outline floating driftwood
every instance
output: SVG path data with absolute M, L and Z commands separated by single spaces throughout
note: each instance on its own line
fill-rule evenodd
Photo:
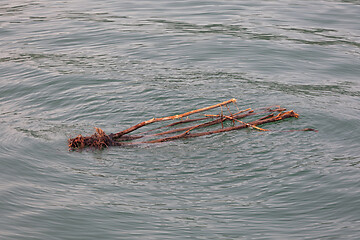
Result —
M 86 137 L 79 135 L 68 140 L 69 145 L 69 150 L 73 150 L 82 149 L 88 147 L 98 149 L 102 149 L 111 146 L 120 146 L 155 143 L 202 136 L 219 133 L 248 128 L 254 129 L 260 131 L 271 131 L 257 126 L 290 118 L 298 118 L 299 115 L 292 110 L 288 111 L 286 109 L 279 106 L 262 108 L 254 110 L 250 108 L 241 111 L 236 104 L 236 98 L 218 104 L 194 110 L 181 114 L 165 117 L 151 119 L 137 124 L 120 132 L 107 135 L 101 128 L 95 128 L 96 132 L 91 136 Z M 133 134 L 128 134 L 148 125 L 171 120 L 176 122 L 163 126 L 153 128 L 141 133 Z M 261 116 L 246 122 L 239 120 L 246 118 L 253 118 L 253 116 Z M 207 112 L 215 110 L 219 111 L 215 114 L 203 114 L 203 112 Z M 190 115 L 200 115 L 202 112 L 202 117 L 193 118 L 189 118 Z M 317 131 L 309 128 L 295 131 Z M 199 131 L 203 128 L 207 128 L 207 131 Z M 231 108 L 236 108 L 233 114 Z M 175 127 L 180 125 L 184 126 L 180 128 Z M 190 125 L 196 122 L 196 125 Z

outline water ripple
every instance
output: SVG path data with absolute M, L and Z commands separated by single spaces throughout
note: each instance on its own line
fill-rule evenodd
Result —
M 357 239 L 359 226 L 359 134 L 357 128 L 360 115 L 359 100 L 359 33 L 358 22 L 359 4 L 355 1 L 218 1 L 100 1 L 30 1 L 14 0 L 0 6 L 0 157 L 1 161 L 0 214 L 6 221 L 0 221 L 0 237 L 6 239 L 100 239 L 133 238 L 166 239 L 301 239 L 334 238 Z M 249 129 L 159 144 L 107 149 L 102 151 L 67 152 L 67 139 L 79 134 L 91 135 L 94 127 L 101 127 L 107 133 L 116 132 L 150 118 L 172 115 L 217 103 L 233 97 L 237 98 L 239 108 L 279 105 L 299 112 L 300 118 L 267 125 L 271 132 L 260 132 Z M 286 131 L 314 127 L 320 132 Z

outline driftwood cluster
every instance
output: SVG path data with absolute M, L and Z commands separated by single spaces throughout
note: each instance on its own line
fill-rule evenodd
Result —
M 96 132 L 91 136 L 85 137 L 81 135 L 68 140 L 69 150 L 73 150 L 82 149 L 88 147 L 96 149 L 102 149 L 111 146 L 120 146 L 156 143 L 180 139 L 197 137 L 247 128 L 255 129 L 261 131 L 271 131 L 257 126 L 290 118 L 298 118 L 299 115 L 292 110 L 288 111 L 280 106 L 263 108 L 254 110 L 250 108 L 240 111 L 236 104 L 236 99 L 230 99 L 230 100 L 211 106 L 172 116 L 158 118 L 154 118 L 142 122 L 120 132 L 107 135 L 101 128 L 95 128 Z M 175 121 L 173 123 L 148 130 L 144 132 L 135 134 L 128 134 L 140 128 L 158 122 L 169 121 L 171 120 Z M 218 114 L 202 114 L 202 116 L 197 118 L 189 118 L 190 115 L 199 114 L 214 109 L 218 109 Z M 247 122 L 241 121 L 245 118 L 251 118 L 251 116 L 261 116 L 258 118 Z M 298 131 L 317 131 L 313 129 L 306 128 Z M 229 107 L 237 107 L 233 114 Z M 204 128 L 208 131 L 200 131 Z M 197 125 L 190 125 L 195 122 Z

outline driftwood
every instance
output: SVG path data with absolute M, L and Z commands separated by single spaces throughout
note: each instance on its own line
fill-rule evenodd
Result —
M 187 112 L 182 114 L 159 118 L 154 118 L 142 122 L 120 132 L 107 135 L 101 128 L 95 128 L 96 132 L 91 136 L 85 137 L 81 135 L 68 140 L 69 150 L 73 150 L 82 149 L 88 147 L 98 149 L 102 149 L 111 146 L 121 146 L 156 143 L 196 137 L 225 132 L 247 128 L 255 129 L 259 131 L 271 131 L 257 126 L 290 118 L 299 118 L 298 114 L 291 110 L 287 111 L 279 106 L 253 110 L 250 108 L 240 111 L 236 104 L 236 99 L 231 99 L 221 103 Z M 136 131 L 138 129 L 151 124 L 171 120 L 177 120 L 177 121 L 167 125 L 151 129 L 141 133 L 129 135 L 129 133 Z M 203 112 L 221 108 L 220 114 L 205 114 L 201 117 L 190 119 L 189 116 Z M 247 118 L 261 114 L 260 118 L 248 122 L 244 122 L 238 119 Z M 199 129 L 205 128 L 209 128 L 221 124 L 221 128 L 211 129 L 207 129 L 207 131 L 199 131 Z M 199 122 L 198 124 L 176 128 L 173 127 L 180 125 L 187 125 L 195 122 Z M 232 113 L 229 106 L 231 104 L 236 107 L 237 112 Z M 299 130 L 291 130 L 294 131 L 317 131 L 310 128 Z M 226 107 L 228 114 L 224 114 L 223 107 Z M 164 128 L 170 128 L 169 130 L 161 131 Z M 145 139 L 141 141 L 132 141 L 138 139 Z M 224 126 L 226 123 L 231 126 Z

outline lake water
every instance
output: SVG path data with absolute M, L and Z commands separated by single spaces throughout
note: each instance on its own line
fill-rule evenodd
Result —
M 219 0 L 151 1 L 80 0 L 76 1 L 13 0 L 0 3 L 0 239 L 357 239 L 360 234 L 360 2 L 356 0 L 281 1 L 223 1 Z M 136 147 L 115 147 L 100 151 L 68 152 L 67 139 L 79 134 L 90 135 L 98 126 L 108 133 L 117 132 L 145 120 L 181 113 L 227 100 L 236 97 L 240 108 L 254 108 L 278 105 L 296 111 L 301 118 L 263 126 L 272 130 L 315 128 L 320 132 L 294 132 L 242 130 L 190 139 Z

